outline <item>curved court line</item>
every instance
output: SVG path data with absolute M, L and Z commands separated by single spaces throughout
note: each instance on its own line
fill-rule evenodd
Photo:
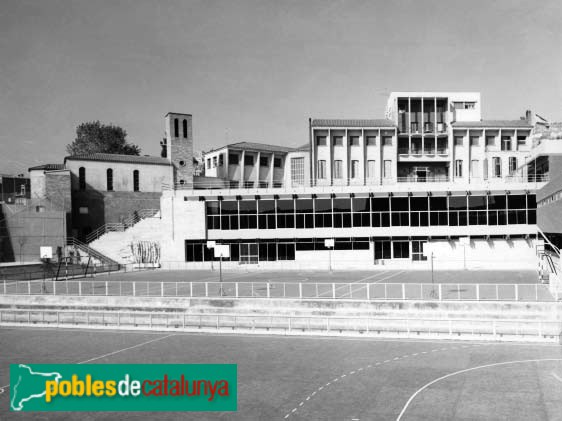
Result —
M 328 388 L 331 385 L 348 376 L 352 376 L 376 367 L 403 359 L 420 355 L 429 354 L 434 352 L 455 350 L 463 348 L 463 349 L 483 346 L 486 344 L 480 343 L 469 345 L 460 345 L 459 342 L 458 346 L 454 346 L 441 348 L 435 348 L 430 351 L 421 351 L 414 353 L 401 356 L 392 357 L 386 360 L 373 363 L 363 367 L 360 367 L 336 377 L 325 384 L 320 386 L 299 403 L 298 405 L 285 415 L 284 419 L 288 418 L 307 402 L 317 394 Z
M 562 359 L 557 359 L 551 358 L 549 359 L 540 359 L 520 360 L 489 364 L 470 368 L 453 372 L 438 378 L 428 383 L 416 391 L 408 400 L 400 413 L 397 418 L 397 421 L 401 420 L 408 407 L 415 397 L 423 391 L 432 385 L 440 381 L 453 376 L 464 373 L 481 369 L 486 368 L 497 366 L 514 364 L 547 361 L 562 361 Z

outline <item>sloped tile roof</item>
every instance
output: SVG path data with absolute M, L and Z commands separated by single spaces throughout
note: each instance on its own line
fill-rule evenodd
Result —
M 56 170 L 61 170 L 65 169 L 65 168 L 64 164 L 42 164 L 44 165 L 35 166 L 28 169 L 28 171 L 37 170 L 51 171 Z
M 527 120 L 487 120 L 464 122 L 453 122 L 452 125 L 455 128 L 530 128 L 534 127 L 526 121 Z
M 117 162 L 138 164 L 159 165 L 171 165 L 168 159 L 155 156 L 146 156 L 126 155 L 118 154 L 96 153 L 87 154 L 68 156 L 65 159 L 65 163 L 67 160 L 82 161 L 90 161 L 113 162 Z
M 386 119 L 315 119 L 310 123 L 314 127 L 371 127 L 392 128 L 396 127 L 393 121 Z

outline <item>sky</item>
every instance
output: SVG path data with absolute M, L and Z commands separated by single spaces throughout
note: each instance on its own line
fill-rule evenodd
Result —
M 130 142 L 140 145 L 143 154 L 158 155 L 164 131 L 164 116 L 168 111 L 193 114 L 194 150 L 207 150 L 233 142 L 250 141 L 298 147 L 308 141 L 308 118 L 383 118 L 388 94 L 393 91 L 481 91 L 483 118 L 517 119 L 529 109 L 552 121 L 562 121 L 562 1 L 487 1 L 279 0 L 128 1 L 112 0 L 0 0 L 0 174 L 26 173 L 32 165 L 63 162 L 66 144 L 73 142 L 78 124 L 96 120 L 124 127 Z

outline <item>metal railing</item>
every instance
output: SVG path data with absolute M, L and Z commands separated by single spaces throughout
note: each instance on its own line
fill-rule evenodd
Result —
M 86 256 L 91 257 L 98 260 L 104 264 L 111 265 L 115 265 L 119 266 L 119 263 L 107 256 L 86 244 L 73 237 L 67 237 L 67 245 L 79 250 L 86 254 Z
M 376 187 L 378 188 L 405 182 L 439 182 L 446 183 L 458 181 L 457 182 L 476 184 L 478 183 L 489 185 L 511 183 L 534 184 L 546 182 L 549 180 L 547 175 L 537 176 L 527 176 L 515 175 L 500 177 L 491 177 L 485 178 L 472 176 L 463 178 L 457 177 L 453 178 L 445 175 L 441 176 L 413 177 L 405 177 L 391 178 L 393 177 L 374 178 L 369 176 L 353 178 L 320 178 L 298 182 L 293 180 L 286 182 L 282 180 L 271 183 L 268 181 L 249 181 L 227 180 L 217 179 L 223 183 L 211 182 L 195 182 L 163 186 L 163 190 L 170 190 L 173 188 L 180 190 L 192 190 L 196 192 L 199 190 L 215 190 L 228 191 L 232 190 L 241 191 L 246 190 L 249 192 L 258 191 L 261 189 L 281 189 L 295 191 L 312 187 L 332 191 L 336 187 L 357 186 Z
M 132 213 L 130 216 L 121 222 L 115 223 L 107 223 L 101 226 L 86 236 L 86 242 L 89 243 L 97 239 L 106 233 L 111 232 L 120 232 L 124 231 L 133 226 L 137 223 L 144 219 L 153 217 L 161 210 L 157 209 L 142 209 Z
M 347 283 L 251 282 L 161 282 L 112 280 L 108 277 L 104 280 L 36 281 L 3 281 L 0 285 L 0 295 L 45 295 L 165 297 L 204 298 L 249 298 L 294 299 L 356 300 L 371 301 L 385 300 L 474 301 L 525 301 L 538 302 L 554 300 L 547 287 L 541 284 L 476 284 L 448 283 L 442 284 L 420 283 Z
M 193 314 L 178 312 L 146 312 L 120 311 L 30 310 L 0 309 L 0 325 L 25 325 L 67 327 L 85 326 L 92 328 L 108 328 L 167 330 L 175 330 L 250 331 L 265 331 L 292 334 L 312 333 L 317 334 L 330 334 L 353 333 L 368 335 L 392 334 L 397 335 L 428 335 L 453 337 L 466 336 L 499 338 L 504 336 L 549 341 L 557 340 L 560 324 L 557 320 L 485 319 L 408 318 L 319 316 L 216 314 Z
M 93 277 L 99 274 L 120 271 L 119 265 L 115 264 L 87 265 L 85 261 L 81 264 L 71 263 L 67 263 L 69 264 L 54 262 L 48 267 L 42 267 L 39 265 L 32 265 L 28 268 L 11 269 L 10 267 L 0 269 L 0 278 L 6 282 L 21 281 L 46 280 L 57 280 L 89 277 Z

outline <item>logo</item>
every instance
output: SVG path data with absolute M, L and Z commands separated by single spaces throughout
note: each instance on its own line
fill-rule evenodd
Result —
M 10 407 L 12 411 L 237 411 L 237 366 L 233 364 L 91 364 L 87 365 L 65 364 L 11 364 L 10 369 Z

